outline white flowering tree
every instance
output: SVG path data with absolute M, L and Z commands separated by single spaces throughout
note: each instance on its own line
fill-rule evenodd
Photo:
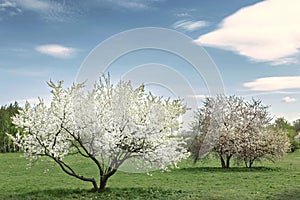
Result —
M 178 118 L 187 111 L 181 100 L 165 100 L 145 92 L 143 85 L 134 89 L 130 82 L 121 81 L 116 85 L 111 84 L 109 76 L 101 78 L 99 82 L 95 84 L 92 90 L 87 92 L 84 89 L 84 84 L 74 84 L 69 88 L 63 88 L 63 81 L 56 84 L 50 81 L 49 85 L 52 89 L 51 93 L 53 97 L 50 106 L 46 105 L 42 100 L 35 106 L 28 105 L 13 118 L 13 123 L 24 130 L 25 134 L 13 137 L 14 142 L 24 150 L 25 155 L 33 160 L 45 155 L 55 161 L 65 173 L 78 179 L 92 183 L 94 191 L 104 191 L 108 178 L 114 174 L 125 161 L 132 159 L 141 159 L 150 166 L 154 165 L 165 171 L 169 165 L 174 165 L 189 155 L 184 147 L 185 142 L 175 134 L 181 128 Z M 64 158 L 70 154 L 82 155 L 82 159 L 89 159 L 97 166 L 99 177 L 86 177 L 77 172 Z
M 237 158 L 245 163 L 246 167 L 252 168 L 254 161 L 259 161 L 263 159 L 266 159 L 274 162 L 281 158 L 284 154 L 290 150 L 290 144 L 287 132 L 283 129 L 277 128 L 272 126 L 268 126 L 259 130 L 256 132 L 248 133 L 240 134 L 238 139 L 237 152 Z
M 280 157 L 288 150 L 289 146 L 287 135 L 282 130 L 271 128 L 269 127 L 271 119 L 269 116 L 268 107 L 264 105 L 258 100 L 245 101 L 243 98 L 234 96 L 219 96 L 215 97 L 209 97 L 204 100 L 204 106 L 198 109 L 195 115 L 195 119 L 192 125 L 193 131 L 196 135 L 196 140 L 201 139 L 200 143 L 209 143 L 213 150 L 219 157 L 223 168 L 229 168 L 231 159 L 234 155 L 238 159 L 245 162 L 246 166 L 251 167 L 254 161 L 264 158 L 274 160 Z M 199 141 L 197 146 L 194 147 L 195 160 L 199 158 L 199 152 L 203 145 L 199 145 Z M 208 136 L 208 140 L 203 140 L 207 138 Z
M 211 151 L 213 151 L 217 154 L 220 159 L 221 164 L 222 168 L 229 168 L 231 158 L 236 152 L 236 145 L 237 132 L 241 130 L 244 125 L 242 117 L 243 107 L 244 109 L 243 100 L 235 96 L 226 96 L 220 95 L 215 97 L 208 97 L 203 101 L 204 106 L 200 108 L 196 111 L 194 121 L 192 125 L 193 131 L 197 136 L 203 139 L 202 143 L 208 143 L 211 147 Z M 197 160 L 200 156 L 196 155 L 195 159 Z M 200 149 L 195 149 L 194 152 L 200 151 Z M 204 138 L 209 138 L 208 140 L 204 140 Z

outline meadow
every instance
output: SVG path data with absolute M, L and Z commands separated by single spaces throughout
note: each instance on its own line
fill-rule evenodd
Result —
M 300 199 L 300 151 L 297 152 L 288 154 L 279 162 L 274 164 L 266 161 L 255 164 L 253 168 L 246 168 L 243 166 L 233 166 L 229 169 L 224 169 L 220 168 L 218 160 L 211 158 L 195 164 L 190 160 L 186 160 L 179 165 L 180 169 L 173 169 L 169 172 L 153 172 L 151 176 L 146 174 L 135 174 L 122 172 L 118 172 L 109 179 L 106 192 L 100 193 L 94 193 L 90 192 L 91 184 L 80 181 L 65 174 L 52 162 L 46 159 L 36 161 L 30 169 L 27 164 L 29 162 L 19 153 L 10 153 L 0 154 L 0 199 L 205 199 L 219 199 L 223 200 L 246 199 L 268 199 L 277 200 L 286 199 L 293 200 Z M 77 170 L 84 171 L 85 175 L 94 172 L 94 167 L 87 162 L 77 160 L 76 157 L 70 157 L 69 160 L 75 165 Z

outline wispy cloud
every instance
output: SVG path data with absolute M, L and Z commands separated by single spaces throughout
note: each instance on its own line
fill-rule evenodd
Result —
M 178 21 L 173 24 L 173 28 L 178 29 L 182 29 L 186 31 L 194 31 L 203 27 L 207 26 L 209 24 L 205 21 L 193 21 L 185 20 L 182 20 Z
M 99 4 L 97 5 L 105 3 L 115 8 L 122 8 L 132 10 L 143 10 L 150 9 L 154 8 L 153 4 L 165 1 L 166 0 L 97 0 L 95 1 Z
M 14 16 L 19 14 L 23 12 L 22 11 L 20 8 L 18 8 L 15 2 L 7 1 L 2 1 L 4 2 L 0 3 L 0 14 L 1 12 L 6 13 L 10 16 Z M 2 15 L 1 20 L 3 17 Z
M 296 92 L 298 91 L 277 91 L 279 90 L 273 91 L 267 91 L 257 92 L 249 93 L 249 92 L 250 91 L 246 90 L 242 92 L 248 92 L 246 93 L 241 95 L 244 97 L 262 96 L 266 95 L 281 94 L 289 95 L 294 94 L 292 95 L 296 94 L 300 94 L 300 91 Z
M 6 1 L 4 1 L 0 3 L 0 10 L 3 11 L 7 9 L 14 8 L 16 7 L 16 3 L 14 2 Z
M 25 9 L 35 11 L 46 11 L 50 9 L 53 9 L 54 5 L 55 4 L 50 4 L 52 3 L 48 1 L 32 0 L 16 0 L 17 5 Z
M 21 106 L 25 106 L 26 103 L 28 103 L 32 105 L 37 104 L 40 102 L 40 98 L 46 105 L 49 105 L 51 101 L 51 95 L 41 95 L 43 96 L 36 97 L 32 97 L 28 98 L 20 99 L 13 101 L 5 103 L 8 104 L 12 103 L 16 101 Z
M 150 7 L 146 4 L 142 2 L 130 1 L 116 1 L 117 4 L 122 7 L 130 9 L 139 10 L 143 10 L 148 8 Z
M 47 72 L 39 71 L 21 70 L 23 69 L 12 69 L 14 70 L 9 70 L 9 72 L 14 74 L 23 76 L 36 77 L 44 77 L 48 75 L 48 73 Z
M 173 10 L 173 14 L 175 17 L 182 18 L 191 18 L 195 14 L 197 10 L 194 8 L 177 8 Z
M 15 7 L 15 3 L 13 3 L 9 1 L 2 1 L 4 2 L 0 3 L 0 8 L 2 9 L 11 7 Z
M 289 103 L 295 102 L 298 101 L 294 98 L 292 98 L 288 96 L 287 96 L 283 98 L 282 97 L 282 102 Z
M 24 99 L 16 100 L 20 106 L 24 106 L 26 103 L 33 104 L 38 104 L 39 103 L 39 99 L 37 98 L 27 98 L 29 99 Z
M 191 15 L 189 13 L 185 12 L 182 12 L 178 13 L 173 14 L 178 17 L 191 17 Z
M 10 67 L 4 68 L 0 68 L 0 73 L 10 74 L 18 76 L 20 76 L 25 77 L 23 76 L 30 77 L 45 77 L 49 75 L 48 72 L 44 71 L 28 69 L 29 68 L 18 68 Z
M 209 96 L 201 94 L 196 94 L 194 95 L 188 95 L 188 97 L 193 98 L 200 99 L 204 99 Z
M 300 5 L 300 1 L 298 0 L 281 1 L 277 0 L 267 0 L 241 9 L 232 15 L 224 19 L 220 26 L 220 28 L 216 30 L 201 36 L 195 41 L 200 44 L 201 44 L 234 51 L 241 55 L 246 56 L 255 61 L 269 62 L 274 65 L 285 64 L 289 64 L 297 62 L 296 56 L 299 52 L 300 43 L 300 39 L 299 35 L 300 29 L 299 23 L 300 19 L 299 9 Z
M 61 1 L 41 0 L 6 0 L 2 3 L 0 3 L 0 10 L 3 14 L 2 16 L 6 15 L 11 16 L 20 15 L 26 12 L 31 12 L 36 13 L 42 18 L 51 21 L 63 21 L 71 15 L 71 8 L 66 6 L 65 1 Z
M 48 45 L 44 45 L 38 46 L 36 47 L 36 51 L 40 52 L 40 53 L 48 55 L 59 58 L 69 58 L 73 56 L 76 52 L 77 50 L 75 48 L 67 47 L 61 45 L 55 44 L 46 44 Z
M 243 86 L 249 88 L 250 90 L 257 91 L 273 91 L 285 89 L 291 89 L 300 88 L 300 76 L 283 76 L 281 77 L 266 77 L 257 79 L 251 82 L 247 82 L 243 84 Z

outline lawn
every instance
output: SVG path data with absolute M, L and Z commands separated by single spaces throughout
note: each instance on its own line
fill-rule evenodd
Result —
M 300 151 L 288 154 L 283 160 L 275 164 L 268 162 L 256 163 L 255 167 L 251 169 L 244 168 L 243 166 L 234 166 L 230 169 L 221 169 L 216 159 L 209 159 L 194 165 L 192 161 L 185 161 L 181 163 L 179 169 L 173 169 L 169 172 L 153 172 L 151 176 L 144 174 L 133 174 L 122 172 L 118 172 L 109 180 L 107 190 L 102 193 L 93 193 L 89 191 L 91 187 L 90 183 L 86 183 L 75 179 L 66 175 L 52 162 L 46 159 L 35 162 L 30 169 L 27 165 L 28 161 L 21 154 L 15 153 L 0 154 L 0 199 L 222 199 L 226 200 L 239 199 L 270 199 L 275 200 L 286 199 L 293 200 L 300 199 Z M 69 160 L 87 174 L 91 174 L 95 170 L 87 162 L 77 160 L 74 156 Z

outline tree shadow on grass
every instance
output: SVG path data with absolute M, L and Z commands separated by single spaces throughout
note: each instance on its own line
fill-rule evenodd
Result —
M 26 200 L 41 199 L 45 200 L 56 199 L 114 199 L 118 200 L 137 199 L 168 199 L 199 199 L 196 197 L 191 195 L 187 192 L 180 190 L 167 190 L 159 188 L 108 188 L 103 192 L 99 193 L 91 192 L 91 190 L 73 189 L 54 189 L 34 191 L 17 195 L 14 195 L 2 197 L 0 195 L 0 199 L 17 200 Z
M 230 172 L 266 172 L 277 171 L 281 171 L 282 169 L 278 167 L 271 167 L 273 168 L 267 167 L 254 167 L 250 168 L 242 167 L 232 167 L 228 168 L 214 167 L 194 167 L 190 168 L 184 168 L 178 169 L 179 171 L 192 172 L 225 172 L 223 173 Z
M 39 190 L 31 191 L 29 192 L 16 195 L 9 195 L 4 198 L 7 199 L 17 199 L 15 200 L 22 199 L 27 200 L 36 199 L 76 199 L 76 197 L 83 198 L 90 193 L 92 193 L 92 192 L 88 190 L 78 189 L 49 189 L 47 190 Z M 1 198 L 5 199 L 2 197 L 1 197 Z

